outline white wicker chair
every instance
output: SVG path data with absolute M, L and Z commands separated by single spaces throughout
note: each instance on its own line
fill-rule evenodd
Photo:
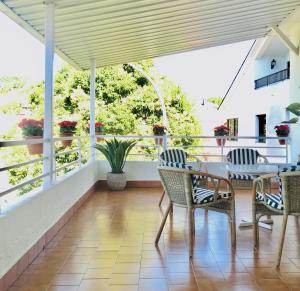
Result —
M 193 251 L 193 238 L 195 231 L 194 211 L 198 208 L 222 212 L 228 215 L 231 225 L 231 233 L 232 247 L 235 247 L 236 243 L 235 207 L 234 190 L 229 180 L 225 178 L 198 171 L 187 169 L 179 169 L 168 167 L 158 167 L 158 169 L 164 189 L 170 200 L 169 204 L 156 237 L 155 243 L 158 244 L 162 232 L 166 221 L 173 205 L 186 208 L 188 209 L 189 231 L 189 257 L 192 257 Z M 198 187 L 197 182 L 199 177 L 205 177 L 211 181 L 214 186 L 213 189 Z M 227 192 L 220 192 L 220 186 L 222 180 L 227 184 L 229 191 Z
M 202 164 L 201 160 L 196 157 L 196 156 L 188 154 L 188 153 L 180 149 L 168 149 L 160 154 L 160 165 L 165 166 L 173 167 L 177 168 L 179 163 L 180 164 L 187 164 L 188 159 L 196 161 L 197 165 L 198 166 L 194 169 L 197 170 L 203 170 L 207 173 L 206 167 Z M 159 202 L 160 207 L 163 200 L 165 195 L 165 191 L 163 191 L 162 195 Z M 202 183 L 205 183 L 204 179 Z
M 281 259 L 287 223 L 289 215 L 298 216 L 300 215 L 300 169 L 295 167 L 290 171 L 285 170 L 277 174 L 272 174 L 264 175 L 254 180 L 253 189 L 253 211 L 254 233 L 254 244 L 255 248 L 259 248 L 259 231 L 258 224 L 261 217 L 267 215 L 267 216 L 274 215 L 283 215 L 283 221 L 276 263 L 276 267 L 280 266 Z M 271 179 L 276 177 L 279 181 L 279 193 L 271 193 L 264 187 L 268 182 L 269 184 Z

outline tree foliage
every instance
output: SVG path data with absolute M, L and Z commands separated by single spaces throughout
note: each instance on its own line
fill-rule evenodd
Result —
M 96 70 L 96 121 L 104 122 L 106 134 L 125 135 L 133 134 L 142 135 L 152 135 L 152 125 L 157 124 L 162 124 L 162 114 L 161 105 L 153 87 L 144 76 L 129 65 L 122 65 L 100 68 Z M 69 66 L 65 66 L 55 75 L 54 86 L 54 133 L 57 137 L 59 131 L 58 122 L 64 120 L 72 120 L 77 121 L 76 134 L 82 135 L 86 132 L 89 122 L 89 108 L 90 78 L 89 71 L 77 71 Z M 154 69 L 152 59 L 138 64 L 158 83 L 164 97 L 169 122 L 168 135 L 200 135 L 200 125 L 191 112 L 191 106 L 181 88 L 174 84 L 166 78 L 159 75 Z M 26 109 L 33 118 L 43 118 L 44 90 L 44 81 L 29 88 L 27 95 L 27 102 Z M 28 168 L 24 171 L 17 169 L 10 171 L 10 183 L 15 184 L 22 180 Z M 197 141 L 189 139 L 174 139 L 173 143 L 180 145 L 196 145 Z M 69 155 L 64 158 L 60 156 L 56 161 L 59 165 L 75 160 L 77 155 Z M 135 146 L 134 152 L 155 153 L 155 149 L 143 149 Z M 32 171 L 25 175 L 34 176 L 41 173 L 41 165 Z M 14 155 L 8 158 L 10 163 L 20 162 L 20 155 Z M 20 131 L 17 135 L 15 131 L 11 133 L 11 138 L 21 138 Z M 151 140 L 147 143 L 155 143 Z

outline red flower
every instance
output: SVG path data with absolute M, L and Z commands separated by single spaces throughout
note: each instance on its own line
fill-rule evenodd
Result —
M 287 125 L 278 125 L 274 127 L 275 130 L 277 135 L 280 136 L 284 136 L 284 137 L 289 135 L 289 126 Z
M 77 123 L 76 121 L 61 121 L 63 122 L 60 122 L 57 124 L 61 127 L 76 127 Z
M 231 130 L 227 127 L 223 125 L 221 125 L 214 128 L 215 132 L 217 130 L 222 130 L 227 131 Z
M 23 128 L 29 126 L 43 127 L 43 119 L 39 120 L 29 119 L 23 119 L 19 122 L 18 126 L 21 128 Z
M 104 123 L 100 122 L 96 122 L 95 125 L 95 127 L 103 127 L 104 125 Z

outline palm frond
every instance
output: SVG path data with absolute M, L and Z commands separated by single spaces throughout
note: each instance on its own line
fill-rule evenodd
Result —
M 134 146 L 135 146 L 136 142 L 135 140 L 128 141 L 118 140 L 115 137 L 114 139 L 105 141 L 105 144 L 97 144 L 95 145 L 95 149 L 99 150 L 105 157 L 108 161 L 111 167 L 112 173 L 122 173 L 127 159 L 128 155 Z

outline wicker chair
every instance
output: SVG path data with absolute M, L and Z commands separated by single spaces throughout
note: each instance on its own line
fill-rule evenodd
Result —
M 187 160 L 190 159 L 196 161 L 197 165 L 196 171 L 197 170 L 203 169 L 207 172 L 206 168 L 205 168 L 200 160 L 196 156 L 188 154 L 188 153 L 180 149 L 171 149 L 161 152 L 159 162 L 160 160 L 160 165 L 165 166 L 173 167 L 177 168 L 178 167 L 178 163 L 183 164 L 187 164 Z M 159 202 L 160 207 L 163 200 L 165 195 L 165 191 L 163 191 L 162 195 Z M 207 181 L 206 182 L 204 178 L 203 180 L 204 186 Z
M 286 169 L 278 174 L 268 174 L 255 179 L 253 185 L 253 211 L 254 233 L 254 247 L 259 248 L 259 231 L 258 224 L 261 217 L 267 215 L 283 215 L 282 229 L 280 239 L 276 263 L 276 267 L 279 267 L 281 260 L 286 228 L 289 215 L 298 216 L 300 215 L 300 169 L 295 170 L 294 166 L 291 171 L 287 171 Z M 264 186 L 273 178 L 276 177 L 279 181 L 279 193 L 273 193 L 267 192 Z
M 238 149 L 230 150 L 226 157 L 226 162 L 230 164 L 241 165 L 253 165 L 259 163 L 268 163 L 268 161 L 266 157 L 262 155 L 257 151 L 252 149 L 244 148 L 240 148 Z M 252 188 L 253 184 L 253 179 L 258 178 L 256 177 L 258 176 L 237 174 L 228 172 L 228 178 L 232 184 L 235 188 L 246 189 Z
M 195 231 L 194 211 L 198 208 L 222 212 L 228 215 L 231 226 L 231 233 L 232 247 L 235 247 L 236 243 L 235 209 L 234 190 L 230 182 L 226 178 L 220 177 L 203 172 L 187 169 L 179 169 L 168 167 L 158 167 L 158 169 L 164 189 L 170 200 L 169 204 L 162 221 L 154 243 L 157 245 L 164 227 L 165 223 L 173 205 L 186 208 L 188 209 L 189 241 L 189 257 L 192 257 L 193 251 L 193 239 Z M 198 187 L 198 176 L 204 176 L 212 182 L 215 187 L 212 189 Z M 229 192 L 223 192 L 219 191 L 221 181 L 223 181 L 228 185 Z

